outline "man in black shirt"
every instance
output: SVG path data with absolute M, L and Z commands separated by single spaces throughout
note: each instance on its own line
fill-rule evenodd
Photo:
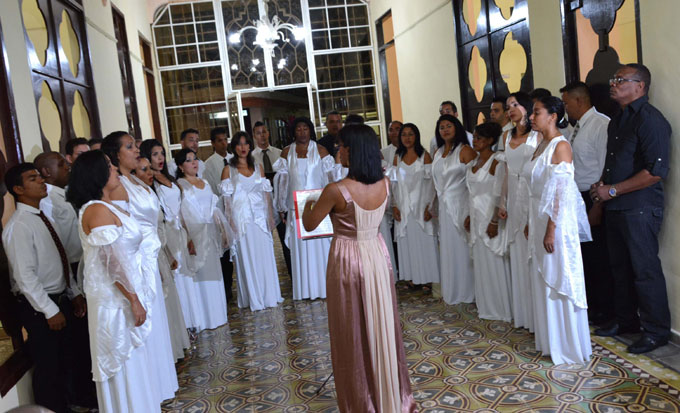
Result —
M 326 148 L 329 154 L 334 158 L 336 154 L 339 143 L 339 132 L 343 125 L 342 116 L 336 111 L 330 111 L 326 116 L 325 125 L 327 129 L 327 133 L 320 139 L 318 143 Z
M 662 114 L 649 103 L 647 95 L 651 80 L 649 70 L 641 64 L 628 64 L 619 69 L 610 81 L 610 95 L 623 109 L 610 121 L 608 128 L 607 155 L 601 181 L 591 187 L 591 196 L 594 202 L 604 206 L 607 224 L 607 235 L 611 267 L 614 278 L 615 308 L 616 318 L 612 324 L 596 330 L 595 334 L 601 336 L 612 336 L 624 333 L 637 333 L 643 328 L 643 336 L 627 348 L 630 353 L 644 353 L 666 344 L 670 335 L 670 316 L 664 275 L 658 255 L 658 234 L 662 223 L 664 203 L 663 179 L 668 175 L 671 126 Z

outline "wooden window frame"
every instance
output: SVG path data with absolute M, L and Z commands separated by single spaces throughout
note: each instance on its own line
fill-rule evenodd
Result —
M 142 57 L 142 62 L 146 86 L 148 93 L 149 104 L 151 111 L 150 115 L 152 120 L 152 124 L 154 136 L 155 139 L 162 142 L 162 127 L 159 112 L 158 99 L 156 89 L 155 76 L 153 66 L 153 55 L 151 43 L 140 34 L 139 36 L 140 50 Z
M 382 26 L 385 19 L 392 14 L 390 9 L 378 18 L 375 23 L 378 49 L 379 69 L 383 101 L 384 119 L 386 125 L 390 124 L 392 120 L 391 106 L 389 84 L 387 63 L 386 56 L 386 49 L 391 46 L 393 46 L 395 42 L 393 37 L 388 43 L 384 43 L 384 31 Z
M 125 19 L 123 13 L 112 4 L 112 16 L 114 28 L 114 33 L 117 41 L 116 44 L 121 76 L 122 88 L 123 92 L 128 130 L 136 139 L 143 139 L 139 121 L 139 115 L 132 70 L 130 58 L 130 51 L 127 37 L 127 33 Z

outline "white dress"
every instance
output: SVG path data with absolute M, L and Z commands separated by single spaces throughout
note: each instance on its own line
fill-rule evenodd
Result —
M 583 200 L 574 181 L 573 163 L 552 164 L 552 159 L 557 143 L 567 140 L 561 135 L 550 141 L 542 154 L 532 161 L 526 163 L 522 174 L 529 183 L 531 195 L 529 219 L 529 252 L 532 256 L 531 270 L 534 304 L 536 349 L 551 357 L 554 364 L 586 363 L 592 354 L 582 260 L 579 241 L 590 241 L 590 230 Z M 554 253 L 546 253 L 543 242 L 549 218 L 556 224 L 555 234 Z
M 290 248 L 291 256 L 293 300 L 326 298 L 326 274 L 331 238 L 318 238 L 303 240 L 298 237 L 296 225 L 293 195 L 294 191 L 324 188 L 329 182 L 329 176 L 335 172 L 335 166 L 333 158 L 329 155 L 321 159 L 316 142 L 310 141 L 308 145 L 307 158 L 298 158 L 295 150 L 296 144 L 290 144 L 287 159 L 279 158 L 272 167 L 277 171 L 274 181 L 277 194 L 275 204 L 278 211 L 289 211 L 286 226 L 285 244 Z
M 469 213 L 468 191 L 465 179 L 468 166 L 460 161 L 460 155 L 464 145 L 459 145 L 444 158 L 442 156 L 445 147 L 440 148 L 435 154 L 432 165 L 432 178 L 437 193 L 438 203 L 441 285 L 441 292 L 443 300 L 448 304 L 469 303 L 474 302 L 475 296 L 475 285 L 467 233 L 464 228 L 464 222 Z
M 164 225 L 167 241 L 168 250 L 178 263 L 178 267 L 174 272 L 174 279 L 186 326 L 200 330 L 205 323 L 203 316 L 205 312 L 203 302 L 200 298 L 193 268 L 191 264 L 193 259 L 188 252 L 188 240 L 186 231 L 182 224 L 181 213 L 182 193 L 179 186 L 174 182 L 170 188 L 155 181 L 154 186 L 165 215 Z
M 162 284 L 162 291 L 166 306 L 172 350 L 175 361 L 184 358 L 184 349 L 190 348 L 190 342 L 175 282 L 171 264 L 174 259 L 172 252 L 169 249 L 167 243 L 167 234 L 165 228 L 165 220 L 163 210 L 159 215 L 158 235 L 161 242 L 161 251 L 159 252 L 158 263 Z
M 434 189 L 431 177 L 431 166 L 424 163 L 424 154 L 409 166 L 399 158 L 398 164 L 389 169 L 388 175 L 393 184 L 393 203 L 400 211 L 401 221 L 394 221 L 395 228 L 394 233 L 396 239 L 399 264 L 399 279 L 411 281 L 415 284 L 440 283 L 438 244 L 434 229 L 433 220 L 426 222 L 423 217 L 426 206 L 430 204 L 434 197 Z
M 534 332 L 534 314 L 532 299 L 532 290 L 529 272 L 529 266 L 528 241 L 524 234 L 524 229 L 528 221 L 529 191 L 527 181 L 520 175 L 525 163 L 529 162 L 536 148 L 538 135 L 537 131 L 531 131 L 527 137 L 526 142 L 513 149 L 510 144 L 511 132 L 507 134 L 504 147 L 507 182 L 507 204 L 506 208 L 508 216 L 506 226 L 512 285 L 512 297 L 514 324 L 517 328 L 524 327 Z
M 121 221 L 122 226 L 108 225 L 93 229 L 89 235 L 84 234 L 80 219 L 78 223 L 79 235 L 83 249 L 82 265 L 84 278 L 83 282 L 88 308 L 88 323 L 91 351 L 93 378 L 95 382 L 99 409 L 102 413 L 151 412 L 161 412 L 160 403 L 154 396 L 154 377 L 146 372 L 150 363 L 145 344 L 152 327 L 152 304 L 155 293 L 141 272 L 142 257 L 140 247 L 143 237 L 140 227 L 136 221 L 113 206 L 101 201 L 91 201 L 81 207 L 80 215 L 81 219 L 86 209 L 94 203 L 100 203 L 109 208 Z M 129 302 L 116 286 L 116 281 L 127 290 L 137 295 L 142 305 L 147 311 L 147 319 L 141 327 L 134 327 L 134 319 Z
M 188 231 L 189 238 L 193 241 L 196 251 L 196 256 L 192 259 L 196 276 L 197 288 L 202 305 L 203 314 L 199 316 L 203 323 L 199 328 L 204 329 L 213 329 L 227 323 L 227 305 L 220 259 L 223 254 L 219 217 L 218 198 L 213 192 L 207 181 L 203 180 L 204 188 L 200 190 L 185 179 L 179 179 L 178 184 L 182 186 L 184 196 L 182 201 L 181 212 Z
M 158 256 L 161 244 L 158 234 L 158 215 L 160 211 L 159 201 L 150 188 L 133 176 L 136 183 L 131 182 L 126 176 L 121 176 L 120 179 L 128 194 L 129 200 L 129 211 L 131 215 L 140 225 L 144 238 L 140 246 L 142 257 L 142 272 L 144 276 L 154 280 L 155 298 L 152 305 L 152 329 L 146 346 L 150 360 L 149 371 L 153 375 L 152 382 L 157 383 L 156 396 L 159 403 L 165 400 L 174 398 L 176 392 L 179 388 L 172 349 L 167 314 L 158 264 Z
M 473 262 L 473 269 L 475 280 L 475 296 L 479 317 L 483 319 L 508 321 L 512 321 L 511 302 L 511 286 L 509 264 L 505 251 L 504 226 L 499 222 L 498 235 L 493 238 L 489 238 L 486 232 L 498 202 L 497 187 L 497 181 L 496 176 L 490 173 L 490 169 L 498 154 L 494 153 L 476 173 L 471 170 L 476 161 L 470 162 L 466 176 L 466 182 L 469 193 L 470 239 Z M 503 166 L 500 162 L 496 168 L 496 173 Z
M 251 311 L 261 310 L 270 307 L 276 307 L 282 300 L 275 258 L 271 231 L 273 227 L 273 218 L 271 214 L 271 201 L 269 197 L 272 190 L 270 182 L 259 173 L 259 168 L 249 177 L 240 174 L 236 168 L 230 167 L 230 178 L 222 180 L 220 187 L 222 195 L 224 196 L 227 215 L 231 218 L 237 230 L 237 238 L 231 252 L 236 267 L 238 288 L 238 308 L 250 307 Z

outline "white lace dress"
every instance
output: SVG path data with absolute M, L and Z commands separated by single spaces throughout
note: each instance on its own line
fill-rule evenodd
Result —
M 272 190 L 269 180 L 261 176 L 258 169 L 249 177 L 240 174 L 236 168 L 230 167 L 230 178 L 222 180 L 220 188 L 225 201 L 227 215 L 232 219 L 237 230 L 237 239 L 230 252 L 236 265 L 238 292 L 238 308 L 249 307 L 253 311 L 276 306 L 283 301 L 281 294 L 271 232 L 273 228 L 273 217 L 271 213 L 271 201 L 269 197 Z
M 592 351 L 587 314 L 587 307 L 580 242 L 590 240 L 590 230 L 583 200 L 574 181 L 573 163 L 552 164 L 552 159 L 557 143 L 566 140 L 562 135 L 550 141 L 541 155 L 532 161 L 526 163 L 522 174 L 529 183 L 531 193 L 529 219 L 529 252 L 532 256 L 531 271 L 533 294 L 536 349 L 551 357 L 554 364 L 586 363 L 590 358 Z M 555 223 L 555 250 L 551 254 L 545 251 L 543 242 L 549 218 Z
M 104 413 L 133 412 L 160 412 L 160 403 L 154 396 L 154 377 L 148 374 L 149 359 L 145 343 L 151 331 L 153 314 L 148 312 L 146 322 L 140 327 L 134 327 L 134 319 L 129 302 L 113 283 L 119 283 L 128 291 L 137 295 L 143 307 L 151 311 L 155 293 L 141 272 L 142 255 L 140 249 L 143 236 L 137 221 L 111 205 L 101 201 L 90 201 L 81 208 L 79 216 L 81 220 L 86 209 L 94 203 L 104 204 L 120 219 L 122 226 L 110 225 L 95 228 L 87 235 L 83 232 L 82 221 L 78 222 L 79 235 L 83 249 L 82 265 L 84 278 L 83 285 L 88 307 L 88 326 L 90 341 L 93 377 L 96 387 L 99 410 Z
M 220 210 L 218 206 L 218 198 L 213 192 L 207 181 L 203 180 L 204 185 L 202 189 L 194 186 L 185 179 L 179 179 L 178 184 L 183 188 L 183 197 L 181 209 L 182 216 L 187 228 L 189 238 L 193 241 L 196 251 L 192 264 L 196 275 L 197 290 L 202 304 L 201 308 L 204 313 L 197 316 L 201 321 L 200 329 L 213 329 L 227 323 L 227 305 L 220 259 L 224 252 L 220 227 Z
M 438 202 L 440 257 L 441 289 L 442 297 L 447 304 L 470 303 L 475 301 L 475 285 L 467 233 L 464 228 L 464 222 L 469 213 L 468 191 L 465 178 L 468 166 L 459 160 L 463 145 L 459 145 L 446 156 L 442 157 L 444 147 L 439 148 L 435 154 L 432 165 L 432 177 L 437 194 Z
M 509 264 L 505 251 L 504 226 L 499 222 L 498 235 L 490 239 L 486 233 L 488 226 L 498 202 L 499 196 L 495 190 L 498 186 L 496 176 L 490 173 L 491 166 L 499 154 L 495 153 L 475 172 L 471 170 L 476 161 L 470 162 L 466 177 L 466 182 L 469 193 L 470 239 L 473 262 L 473 269 L 475 280 L 475 296 L 479 317 L 483 319 L 508 321 L 512 321 L 511 300 L 511 286 Z M 502 164 L 500 162 L 496 169 L 497 173 Z
M 333 178 L 333 173 L 340 173 L 335 166 L 333 158 L 329 154 L 321 159 L 315 142 L 309 141 L 307 153 L 307 158 L 298 158 L 295 150 L 296 144 L 290 144 L 287 159 L 279 158 L 272 167 L 278 172 L 274 179 L 274 185 L 276 192 L 275 207 L 277 211 L 288 211 L 288 218 L 286 228 L 285 243 L 290 249 L 291 257 L 293 300 L 326 298 L 326 274 L 331 238 L 318 238 L 303 240 L 298 237 L 295 216 L 293 195 L 294 191 L 324 188 Z
M 152 328 L 146 347 L 150 358 L 149 372 L 152 376 L 152 382 L 156 384 L 156 390 L 155 394 L 159 403 L 163 401 L 174 397 L 176 392 L 179 388 L 175 366 L 175 359 L 173 355 L 166 308 L 158 264 L 158 256 L 161 244 L 158 234 L 158 215 L 160 211 L 159 201 L 150 188 L 133 176 L 135 183 L 131 182 L 126 176 L 121 176 L 120 181 L 128 193 L 130 214 L 140 225 L 144 238 L 140 246 L 142 255 L 142 272 L 144 276 L 153 281 L 155 296 L 152 306 Z
M 388 175 L 392 183 L 393 204 L 399 209 L 402 221 L 394 221 L 394 233 L 397 244 L 397 250 L 399 265 L 399 279 L 411 281 L 415 284 L 440 283 L 439 260 L 439 249 L 432 219 L 427 222 L 423 219 L 426 206 L 430 204 L 434 197 L 434 189 L 431 177 L 431 166 L 424 163 L 424 154 L 410 165 L 399 159 L 398 164 L 388 169 Z
M 534 332 L 534 316 L 531 282 L 529 266 L 528 241 L 524 234 L 524 229 L 528 221 L 529 205 L 529 194 L 528 183 L 521 175 L 524 164 L 530 161 L 537 145 L 538 132 L 533 131 L 528 134 L 526 142 L 513 149 L 510 144 L 511 131 L 507 135 L 504 147 L 505 158 L 507 169 L 507 199 L 506 208 L 508 216 L 506 224 L 512 286 L 512 296 L 514 323 L 515 327 L 524 327 Z
M 186 231 L 182 224 L 181 213 L 182 193 L 179 186 L 174 182 L 170 188 L 155 181 L 154 186 L 165 215 L 164 227 L 167 240 L 168 251 L 178 263 L 178 267 L 174 272 L 174 280 L 186 326 L 200 330 L 205 323 L 203 316 L 206 310 L 199 294 L 194 271 L 191 264 L 193 260 L 188 251 L 188 240 Z

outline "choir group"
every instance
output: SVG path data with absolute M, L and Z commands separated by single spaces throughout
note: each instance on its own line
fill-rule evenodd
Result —
M 36 363 L 33 383 L 36 402 L 61 413 L 69 403 L 98 408 L 102 412 L 154 412 L 179 389 L 175 363 L 184 356 L 198 332 L 227 324 L 227 302 L 231 293 L 231 269 L 224 260 L 235 264 L 238 307 L 258 311 L 282 303 L 272 234 L 277 230 L 292 280 L 293 300 L 325 298 L 331 238 L 300 239 L 294 191 L 321 189 L 348 176 L 348 161 L 342 161 L 341 118 L 337 111 L 327 115 L 328 135 L 317 142 L 312 121 L 299 117 L 290 123 L 291 144 L 282 150 L 269 146 L 269 132 L 263 123 L 254 124 L 255 143 L 245 131 L 228 138 L 224 128 L 215 129 L 210 137 L 216 152 L 204 162 L 198 158 L 198 131 L 190 129 L 181 134 L 182 149 L 170 160 L 158 140 L 136 141 L 128 132 L 113 132 L 101 140 L 72 139 L 66 147 L 66 158 L 54 151 L 39 155 L 34 162 L 13 166 L 5 176 L 6 186 L 18 204 L 3 232 L 3 243 L 10 263 L 12 287 L 18 298 L 18 314 L 29 335 L 29 347 Z M 443 102 L 430 151 L 423 147 L 418 126 L 393 120 L 388 127 L 390 144 L 382 150 L 382 169 L 389 185 L 377 228 L 385 244 L 370 244 L 390 259 L 389 267 L 379 264 L 383 274 L 406 288 L 430 289 L 437 283 L 446 304 L 476 303 L 479 318 L 511 322 L 534 333 L 536 349 L 551 357 L 554 364 L 587 362 L 591 355 L 586 293 L 580 243 L 592 239 L 584 202 L 576 183 L 571 142 L 562 135 L 567 125 L 563 100 L 552 96 L 531 97 L 519 91 L 501 102 L 507 122 L 489 121 L 477 125 L 472 136 L 464 130 L 452 102 Z M 90 385 L 66 386 L 64 361 L 82 357 L 91 371 Z M 70 343 L 81 327 L 89 338 L 89 351 L 74 354 Z M 337 204 L 349 205 L 351 197 L 345 190 Z M 347 116 L 345 124 L 363 123 L 361 117 Z M 369 182 L 380 189 L 382 174 Z M 355 149 L 353 163 L 363 155 Z M 90 392 L 93 397 L 72 397 Z

